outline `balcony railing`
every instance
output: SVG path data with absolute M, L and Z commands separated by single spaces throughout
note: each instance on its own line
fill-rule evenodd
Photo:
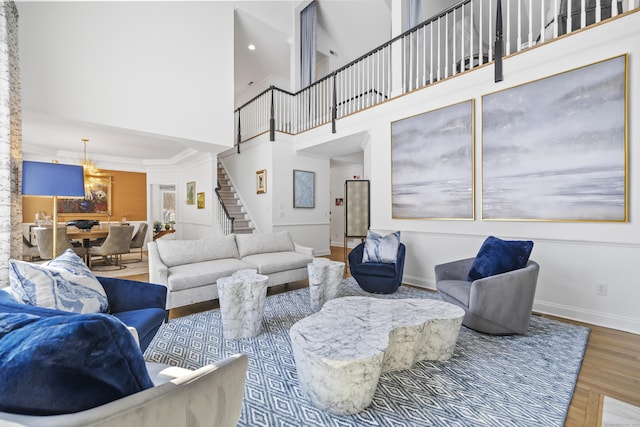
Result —
M 464 0 L 396 37 L 295 93 L 272 86 L 235 110 L 235 123 L 237 131 L 236 145 L 239 151 L 241 143 L 269 131 L 271 140 L 275 140 L 275 131 L 290 134 L 297 134 L 328 123 L 332 123 L 332 132 L 336 132 L 336 120 L 368 108 L 395 97 L 480 66 L 494 60 L 494 43 L 498 0 Z M 618 15 L 624 11 L 640 7 L 640 0 L 519 0 L 503 0 L 501 4 L 503 25 L 504 55 L 510 55 Z

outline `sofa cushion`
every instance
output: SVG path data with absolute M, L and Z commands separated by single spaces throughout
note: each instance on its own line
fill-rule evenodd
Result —
M 163 263 L 168 267 L 219 259 L 232 258 L 239 258 L 238 251 L 236 245 L 235 234 L 228 234 L 230 235 L 208 239 L 181 240 L 159 239 L 156 242 L 159 253 Z
M 294 245 L 287 231 L 279 231 L 281 232 L 265 233 L 243 234 L 236 235 L 236 241 L 240 257 L 243 258 L 250 255 L 257 254 L 277 252 L 294 251 Z
M 194 264 L 179 265 L 169 268 L 168 283 L 168 287 L 170 291 L 177 291 L 195 288 L 207 285 L 216 284 L 217 279 L 228 276 L 241 269 L 256 269 L 255 265 L 239 259 L 232 258 L 226 259 L 207 261 Z
M 286 251 L 288 252 L 273 252 L 250 255 L 242 258 L 242 260 L 250 263 L 256 266 L 259 274 L 266 275 L 301 268 L 306 268 L 309 263 L 313 262 L 313 257 L 311 256 L 299 253 Z
M 95 313 L 108 311 L 108 302 L 106 294 L 102 286 L 98 280 L 78 256 L 71 249 L 67 249 L 63 254 L 46 264 L 41 265 L 10 259 L 9 266 L 10 286 L 19 301 L 29 305 L 77 313 Z
M 51 415 L 77 412 L 101 405 L 154 386 L 146 370 L 142 354 L 129 330 L 118 320 L 106 314 L 63 315 L 46 318 L 24 313 L 0 313 L 0 365 L 2 369 L 2 380 L 0 384 L 0 411 L 33 415 Z
M 493 236 L 489 236 L 483 243 L 471 266 L 468 276 L 468 280 L 472 281 L 491 276 L 526 267 L 534 243 L 531 241 L 513 241 L 503 240 Z
M 369 230 L 364 245 L 363 257 L 362 262 L 365 263 L 387 263 L 394 264 L 397 259 L 397 255 L 400 244 L 400 230 L 384 236 Z
M 139 339 L 139 345 L 142 351 L 145 350 L 155 335 L 160 326 L 164 321 L 166 314 L 165 310 L 160 308 L 142 308 L 134 310 L 127 311 L 111 314 L 115 317 L 128 326 L 136 329 Z

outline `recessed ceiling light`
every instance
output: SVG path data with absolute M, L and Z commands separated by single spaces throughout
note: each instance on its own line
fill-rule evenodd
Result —
M 254 44 L 249 44 L 248 47 L 249 50 L 255 50 L 256 48 Z

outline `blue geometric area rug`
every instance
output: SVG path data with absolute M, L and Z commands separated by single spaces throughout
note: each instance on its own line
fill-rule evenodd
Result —
M 562 426 L 570 403 L 589 334 L 589 329 L 534 316 L 527 334 L 522 336 L 489 336 L 462 327 L 453 357 L 445 362 L 423 361 L 404 371 L 386 373 L 381 376 L 372 404 L 363 412 L 350 416 L 338 416 L 319 410 L 308 401 L 299 386 L 288 331 L 296 321 L 311 314 L 308 287 L 266 297 L 262 334 L 252 339 L 224 340 L 219 310 L 212 310 L 171 320 L 162 326 L 144 355 L 147 360 L 193 369 L 240 352 L 248 354 L 249 363 L 242 414 L 238 425 L 250 427 L 267 426 L 290 427 L 313 426 L 536 426 Z M 379 298 L 439 298 L 436 293 L 405 286 L 392 295 L 373 295 L 362 291 L 352 278 L 346 278 L 339 296 L 364 295 Z

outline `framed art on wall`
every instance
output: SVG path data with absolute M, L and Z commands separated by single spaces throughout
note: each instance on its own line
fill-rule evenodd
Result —
M 204 192 L 201 192 L 197 193 L 197 207 L 198 209 L 202 209 L 205 208 L 205 194 Z
M 192 182 L 187 182 L 186 187 L 186 194 L 187 196 L 186 201 L 187 205 L 194 205 L 195 203 L 195 181 L 190 181 Z
M 105 176 L 85 175 L 85 198 L 75 198 L 71 199 L 60 198 L 58 202 L 58 213 L 72 213 L 93 214 L 108 215 L 111 211 L 111 176 Z
M 627 54 L 487 95 L 482 98 L 483 133 L 482 148 L 482 218 L 489 220 L 588 221 L 627 222 Z
M 314 208 L 315 196 L 315 174 L 314 172 L 298 170 L 293 170 L 293 208 Z
M 398 219 L 474 219 L 474 100 L 469 100 L 396 121 L 391 123 L 392 212 L 392 217 Z
M 267 184 L 266 181 L 266 170 L 263 169 L 256 172 L 256 192 L 257 194 L 261 194 L 266 193 Z

